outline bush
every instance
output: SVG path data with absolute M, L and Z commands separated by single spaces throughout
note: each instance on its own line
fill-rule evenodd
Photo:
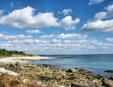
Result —
M 18 51 L 8 51 L 4 49 L 0 49 L 0 56 L 12 56 L 13 54 L 20 55 L 28 55 L 23 52 L 21 50 L 20 52 Z

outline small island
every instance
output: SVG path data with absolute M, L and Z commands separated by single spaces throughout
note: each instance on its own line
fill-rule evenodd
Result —
M 113 76 L 112 76 L 108 78 L 103 77 L 101 74 L 96 75 L 92 73 L 92 71 L 88 69 L 78 69 L 80 68 L 68 69 L 68 70 L 53 66 L 45 64 L 42 65 L 32 64 L 32 61 L 40 59 L 52 59 L 48 57 L 42 57 L 34 55 L 23 53 L 25 52 L 12 51 L 8 51 L 4 49 L 0 49 L 0 74 L 1 72 L 0 79 L 0 87 L 113 87 Z

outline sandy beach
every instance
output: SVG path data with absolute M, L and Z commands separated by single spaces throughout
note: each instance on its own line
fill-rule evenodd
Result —
M 44 59 L 54 59 L 50 57 L 45 57 L 35 56 L 29 57 L 31 56 L 27 56 L 25 57 L 10 57 L 0 58 L 0 62 L 3 63 L 17 63 L 15 62 L 24 63 L 28 63 L 32 61 Z

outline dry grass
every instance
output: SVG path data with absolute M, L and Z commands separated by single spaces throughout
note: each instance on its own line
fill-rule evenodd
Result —
M 41 84 L 37 84 L 36 82 L 31 81 L 23 82 L 23 79 L 21 77 L 17 76 L 13 76 L 6 74 L 1 74 L 0 77 L 0 87 L 54 87 L 49 85 L 47 86 L 45 86 Z

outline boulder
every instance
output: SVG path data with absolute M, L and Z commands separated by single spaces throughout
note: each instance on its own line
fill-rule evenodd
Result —
M 112 87 L 113 87 L 113 81 L 108 79 L 104 79 L 103 82 L 103 86 Z
M 102 87 L 102 81 L 97 79 L 95 79 L 89 83 L 89 86 L 92 87 Z

